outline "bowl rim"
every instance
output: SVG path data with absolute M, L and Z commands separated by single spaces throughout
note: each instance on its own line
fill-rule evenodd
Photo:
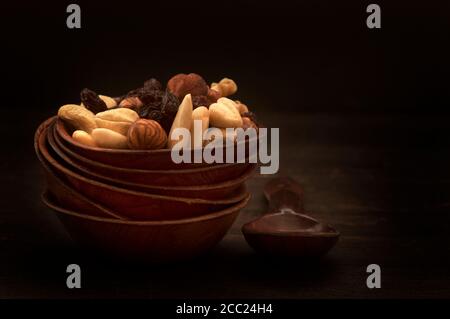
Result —
M 76 146 L 76 147 L 84 149 L 93 152 L 99 153 L 120 154 L 151 154 L 168 153 L 172 150 L 167 148 L 155 150 L 143 150 L 121 149 L 116 149 L 95 147 L 82 144 L 74 140 L 68 132 L 65 123 L 58 116 L 54 116 L 57 118 L 56 125 L 56 129 L 59 135 L 66 141 Z M 239 143 L 246 143 L 245 141 Z
M 56 174 L 52 170 L 49 164 L 45 160 L 41 152 L 38 147 L 36 142 L 34 146 L 35 148 L 35 152 L 44 169 L 56 179 L 63 187 L 67 188 L 69 192 L 74 193 L 78 196 L 84 201 L 94 206 L 98 209 L 106 214 L 111 216 L 111 218 L 122 220 L 127 220 L 129 219 L 124 217 L 110 209 L 105 207 L 104 206 L 93 201 L 82 194 L 70 186 L 65 182 Z
M 183 219 L 172 220 L 150 221 L 122 220 L 118 219 L 106 218 L 95 216 L 82 214 L 59 206 L 51 201 L 48 197 L 47 192 L 42 192 L 41 199 L 45 205 L 57 212 L 74 217 L 105 223 L 120 224 L 139 226 L 153 226 L 172 225 L 193 223 L 208 220 L 219 218 L 237 211 L 245 207 L 250 199 L 252 194 L 248 193 L 245 198 L 231 206 L 223 210 L 195 217 Z
M 106 169 L 114 171 L 119 171 L 136 174 L 142 173 L 145 174 L 169 174 L 167 175 L 176 174 L 186 174 L 195 173 L 217 169 L 225 168 L 239 164 L 254 164 L 252 163 L 221 163 L 213 165 L 207 166 L 202 166 L 193 168 L 173 169 L 153 169 L 131 168 L 110 165 L 105 163 L 99 162 L 95 160 L 89 158 L 75 152 L 62 143 L 60 139 L 60 135 L 56 131 L 56 123 L 53 127 L 55 140 L 59 147 L 65 152 L 66 152 L 78 160 L 89 164 L 93 166 L 97 166 Z
M 143 197 L 165 200 L 182 202 L 190 204 L 196 203 L 199 204 L 233 204 L 240 200 L 242 200 L 245 196 L 236 200 L 240 196 L 234 196 L 236 198 L 215 200 L 210 200 L 195 198 L 187 198 L 145 193 L 137 191 L 130 190 L 96 181 L 80 175 L 63 166 L 57 161 L 51 155 L 48 151 L 46 143 L 47 141 L 48 128 L 54 120 L 54 117 L 52 117 L 41 123 L 41 124 L 36 131 L 35 135 L 37 146 L 46 161 L 48 161 L 50 165 L 55 167 L 64 174 L 68 175 L 74 178 L 103 189 L 113 190 L 117 192 Z M 44 148 L 45 152 L 41 149 Z M 244 194 L 249 192 L 246 191 Z
M 110 153 L 122 153 L 126 152 L 132 154 L 147 153 L 151 154 L 160 153 L 165 153 L 171 149 L 148 150 L 141 150 L 119 149 L 103 148 L 90 146 L 80 143 L 73 139 L 68 132 L 64 122 L 56 115 L 56 129 L 59 135 L 66 141 L 80 148 L 85 149 L 90 151 Z
M 54 121 L 49 128 L 48 133 L 48 140 L 50 145 L 57 154 L 63 161 L 68 163 L 72 166 L 81 171 L 91 175 L 96 178 L 100 178 L 108 181 L 122 184 L 126 186 L 134 186 L 149 190 L 156 189 L 175 191 L 178 190 L 182 191 L 187 190 L 197 191 L 208 190 L 212 190 L 235 186 L 244 182 L 251 177 L 256 167 L 256 164 L 251 163 L 243 172 L 240 176 L 231 180 L 227 180 L 219 183 L 185 186 L 165 186 L 147 185 L 138 183 L 123 181 L 119 179 L 107 176 L 98 173 L 77 163 L 64 153 L 65 150 L 61 150 L 54 136 Z

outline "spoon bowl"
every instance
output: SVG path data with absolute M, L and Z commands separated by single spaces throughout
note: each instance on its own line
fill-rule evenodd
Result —
M 242 230 L 247 241 L 251 247 L 260 253 L 290 257 L 317 257 L 325 254 L 334 246 L 338 239 L 339 233 L 331 226 L 321 223 L 314 219 L 308 216 L 291 212 L 281 212 L 265 215 L 244 225 Z
M 327 253 L 336 243 L 340 235 L 338 231 L 328 224 L 320 222 L 304 213 L 303 212 L 302 198 L 303 192 L 298 184 L 291 179 L 285 178 L 282 179 L 278 178 L 273 180 L 266 185 L 264 193 L 270 204 L 270 213 L 260 217 L 243 225 L 242 230 L 245 238 L 249 245 L 259 253 L 287 257 L 319 257 Z

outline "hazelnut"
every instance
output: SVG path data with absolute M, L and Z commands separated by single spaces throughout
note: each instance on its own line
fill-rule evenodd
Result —
M 209 88 L 207 84 L 203 78 L 199 75 L 194 73 L 188 74 L 178 74 L 174 76 L 169 80 L 167 84 L 167 88 L 169 91 L 180 99 L 184 98 L 185 95 L 190 94 L 194 96 L 200 95 L 207 96 Z
M 130 149 L 146 149 L 151 150 L 164 148 L 167 142 L 167 136 L 164 130 L 159 123 L 153 120 L 139 119 L 131 125 L 128 131 L 127 138 L 127 142 Z

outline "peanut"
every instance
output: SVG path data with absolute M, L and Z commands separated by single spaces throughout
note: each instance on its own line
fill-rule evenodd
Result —
M 219 92 L 222 97 L 230 96 L 231 95 L 237 92 L 237 86 L 235 82 L 231 79 L 227 78 L 223 78 L 219 83 L 212 83 L 211 85 L 211 89 L 212 89 Z
M 58 116 L 66 122 L 68 123 L 76 129 L 82 130 L 88 133 L 92 132 L 97 126 L 95 122 L 95 117 L 93 113 L 84 107 L 79 105 L 72 104 L 68 104 L 60 107 L 58 111 Z

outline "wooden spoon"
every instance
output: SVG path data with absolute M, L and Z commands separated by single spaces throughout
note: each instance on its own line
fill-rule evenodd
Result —
M 336 243 L 340 235 L 338 231 L 329 225 L 322 223 L 307 215 L 303 211 L 303 192 L 299 184 L 289 178 L 276 178 L 267 183 L 264 189 L 265 196 L 269 202 L 269 213 L 268 213 L 242 226 L 242 231 L 246 240 L 250 246 L 260 253 L 272 255 L 291 257 L 318 257 L 323 255 L 329 251 Z

